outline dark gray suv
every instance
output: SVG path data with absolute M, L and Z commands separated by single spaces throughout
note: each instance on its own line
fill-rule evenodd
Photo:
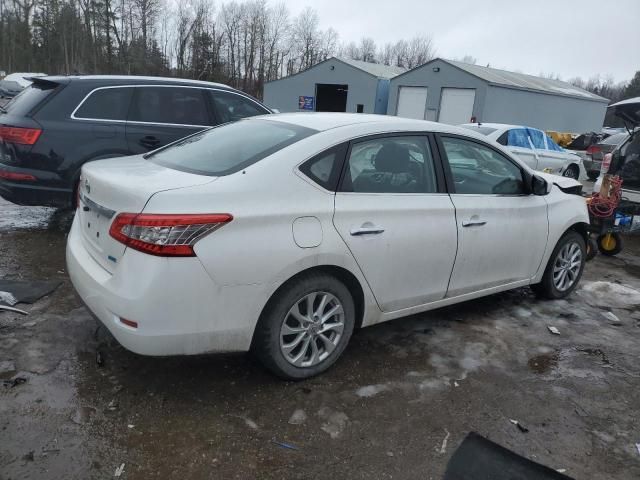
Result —
M 172 78 L 121 76 L 62 76 L 33 78 L 33 84 L 0 109 L 0 196 L 16 204 L 66 207 L 73 204 L 81 166 L 88 161 L 144 153 L 206 128 L 246 117 L 271 113 L 269 109 L 250 96 L 222 84 Z

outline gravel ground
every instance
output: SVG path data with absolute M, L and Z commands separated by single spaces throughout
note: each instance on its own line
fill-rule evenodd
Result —
M 586 269 L 580 289 L 565 301 L 537 301 L 526 288 L 357 331 L 341 361 L 326 374 L 306 382 L 288 383 L 273 378 L 247 355 L 152 358 L 138 356 L 121 349 L 94 321 L 75 298 L 65 270 L 64 247 L 69 215 L 48 209 L 19 207 L 0 201 L 0 277 L 23 279 L 60 279 L 63 283 L 52 295 L 26 307 L 28 317 L 0 311 L 0 379 L 26 378 L 26 384 L 0 387 L 0 479 L 35 478 L 95 479 L 111 478 L 123 463 L 122 479 L 249 478 L 274 479 L 342 478 L 357 479 L 441 479 L 448 459 L 468 432 L 475 431 L 526 457 L 581 479 L 640 479 L 640 438 L 638 390 L 640 386 L 640 238 L 627 238 L 625 250 L 616 258 L 597 257 Z M 525 434 L 509 421 L 515 418 L 529 429 Z M 619 323 L 605 317 L 606 311 L 616 315 Z M 558 327 L 560 335 L 550 334 L 548 326 Z

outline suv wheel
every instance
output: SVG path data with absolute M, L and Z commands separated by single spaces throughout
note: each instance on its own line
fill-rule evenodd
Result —
M 577 165 L 573 164 L 567 168 L 563 174 L 564 177 L 572 178 L 578 180 L 579 176 L 579 168 Z
M 324 371 L 334 364 L 346 347 L 355 326 L 355 309 L 352 297 L 348 289 L 334 277 L 321 273 L 311 273 L 295 279 L 281 289 L 266 307 L 258 323 L 254 337 L 253 351 L 266 367 L 278 376 L 290 380 L 300 380 L 314 376 Z

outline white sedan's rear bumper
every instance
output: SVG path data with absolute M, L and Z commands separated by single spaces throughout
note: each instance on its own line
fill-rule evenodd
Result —
M 69 275 L 78 294 L 89 309 L 125 348 L 138 354 L 160 356 L 197 354 L 213 352 L 245 351 L 249 349 L 259 310 L 256 300 L 261 294 L 259 286 L 221 286 L 214 283 L 197 258 L 171 258 L 155 257 L 128 248 L 112 274 L 108 272 L 94 260 L 85 247 L 77 221 L 74 221 L 67 243 L 66 258 Z M 120 317 L 139 323 L 137 329 L 122 323 Z

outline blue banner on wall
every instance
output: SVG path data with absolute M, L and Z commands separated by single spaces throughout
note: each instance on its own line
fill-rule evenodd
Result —
M 312 96 L 299 96 L 299 107 L 297 107 L 301 110 L 308 110 L 313 111 L 314 109 L 314 97 Z

